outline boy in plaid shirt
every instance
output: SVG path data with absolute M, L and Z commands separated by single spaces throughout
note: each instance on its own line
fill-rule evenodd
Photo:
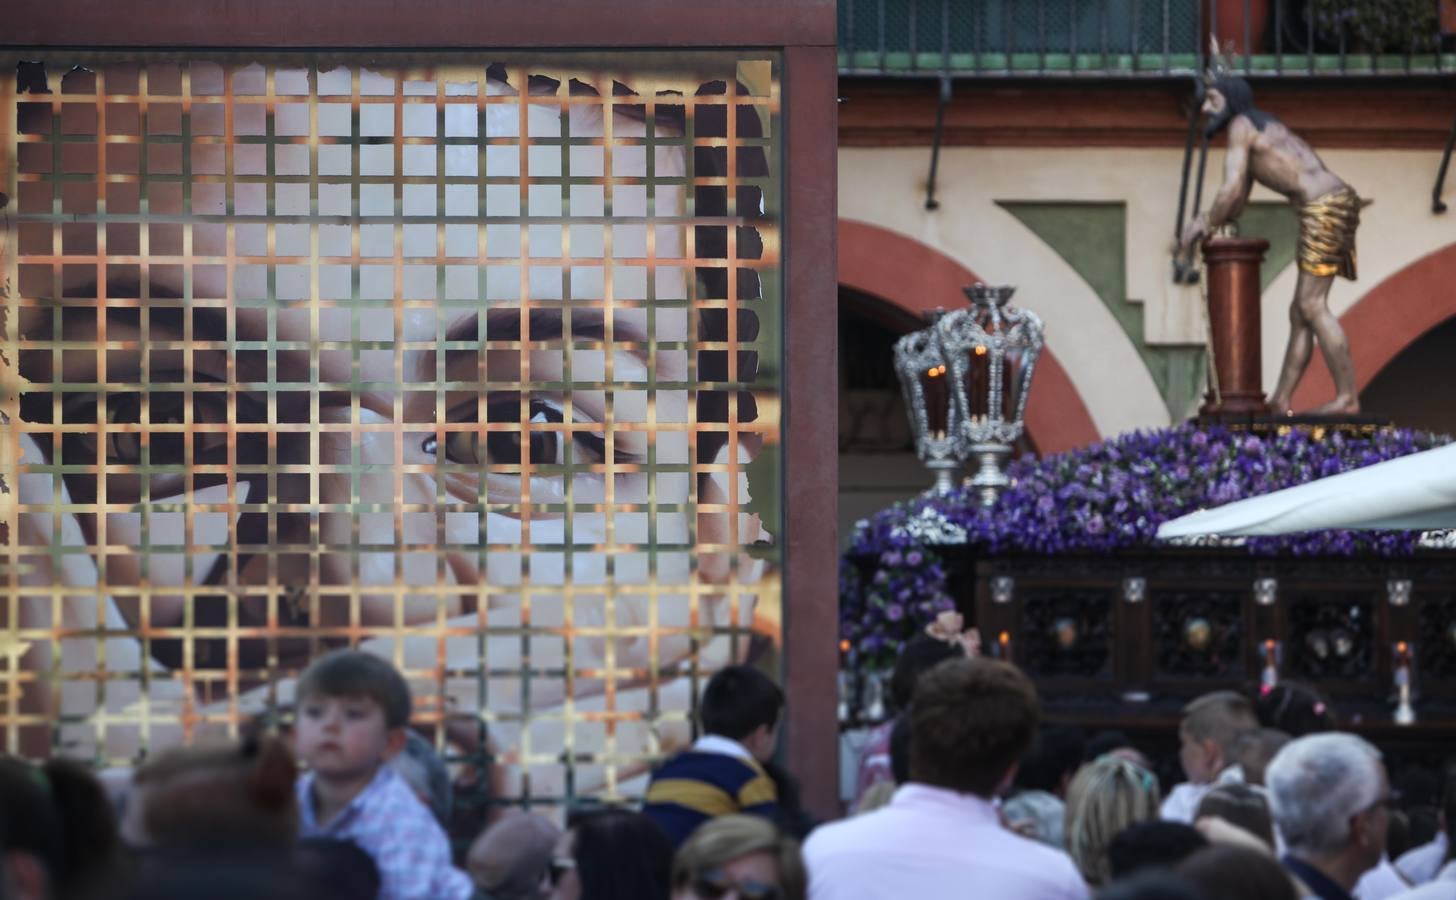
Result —
M 311 769 L 297 783 L 301 837 L 328 837 L 353 841 L 373 857 L 381 875 L 380 900 L 468 900 L 474 888 L 467 874 L 452 867 L 449 842 L 433 815 L 387 762 L 404 747 L 411 706 L 410 690 L 400 673 L 380 658 L 355 650 L 338 650 L 310 664 L 298 682 L 295 742 L 298 755 Z

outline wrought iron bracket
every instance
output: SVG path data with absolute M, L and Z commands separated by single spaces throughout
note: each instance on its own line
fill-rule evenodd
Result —
M 1454 148 L 1456 148 L 1456 118 L 1453 118 L 1452 124 L 1438 171 L 1432 194 L 1432 212 L 1438 214 L 1446 212 L 1447 206 L 1441 199 L 1448 169 Z
M 932 144 L 929 171 L 927 182 L 925 206 L 926 210 L 937 210 L 941 204 L 935 197 L 940 150 L 943 137 L 945 111 L 953 95 L 952 79 L 948 76 L 941 76 Z

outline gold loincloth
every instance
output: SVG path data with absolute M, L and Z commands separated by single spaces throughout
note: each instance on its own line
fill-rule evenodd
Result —
M 1359 224 L 1359 215 L 1362 202 L 1353 189 L 1344 187 L 1304 204 L 1299 210 L 1300 228 L 1298 251 L 1299 266 L 1304 271 L 1319 277 L 1337 275 L 1352 280 L 1356 278 L 1355 234 Z

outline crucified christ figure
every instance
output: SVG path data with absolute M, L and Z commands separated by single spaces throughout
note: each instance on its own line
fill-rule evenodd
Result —
M 1352 413 L 1360 411 L 1353 365 L 1346 335 L 1326 303 L 1335 276 L 1356 279 L 1355 235 L 1363 203 L 1352 188 L 1327 169 L 1309 145 L 1273 116 L 1254 107 L 1251 86 L 1243 78 L 1222 74 L 1209 79 L 1202 111 L 1208 120 L 1206 132 L 1211 136 L 1227 129 L 1228 141 L 1224 180 L 1208 212 L 1187 223 L 1180 241 L 1183 249 L 1202 241 L 1218 227 L 1238 218 L 1255 180 L 1289 199 L 1299 210 L 1298 280 L 1290 310 L 1291 333 L 1276 388 L 1268 401 L 1277 414 L 1291 414 L 1291 397 L 1310 360 L 1313 341 L 1318 341 L 1335 385 L 1336 398 L 1316 411 L 1323 413 Z

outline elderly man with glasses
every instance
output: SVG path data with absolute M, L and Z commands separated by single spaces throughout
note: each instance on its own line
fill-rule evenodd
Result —
M 1312 735 L 1291 742 L 1280 751 L 1267 768 L 1266 781 L 1272 815 L 1288 850 L 1282 861 L 1288 871 L 1304 885 L 1306 895 L 1328 900 L 1349 900 L 1362 874 L 1378 865 L 1384 853 L 1389 818 L 1390 786 L 1379 750 L 1358 736 L 1338 732 Z

